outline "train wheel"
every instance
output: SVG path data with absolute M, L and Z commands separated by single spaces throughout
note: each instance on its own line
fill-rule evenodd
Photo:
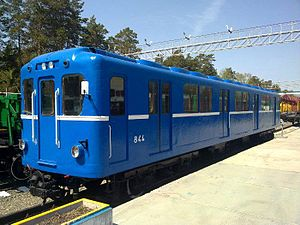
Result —
M 135 198 L 140 196 L 144 194 L 144 190 L 143 189 L 145 185 L 144 184 L 145 181 L 140 178 L 136 178 L 138 177 L 131 179 L 127 179 L 126 182 L 126 187 L 127 193 L 130 198 Z

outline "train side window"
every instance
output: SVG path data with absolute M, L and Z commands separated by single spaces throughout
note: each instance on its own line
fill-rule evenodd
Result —
M 149 110 L 149 114 L 157 114 L 158 112 L 158 82 L 154 81 L 149 81 Z
M 125 113 L 125 100 L 124 83 L 124 79 L 121 77 L 112 77 L 110 83 L 110 114 L 113 115 L 124 115 Z
M 211 112 L 212 110 L 212 88 L 207 86 L 200 86 L 200 112 Z
M 247 92 L 236 91 L 235 94 L 235 110 L 238 111 L 249 111 L 249 93 Z
M 163 83 L 162 86 L 162 112 L 163 114 L 171 112 L 170 111 L 170 84 L 168 83 Z
M 191 113 L 199 112 L 198 111 L 198 85 L 194 84 L 185 84 L 184 87 L 184 96 L 183 94 L 184 102 L 184 112 Z
M 42 115 L 47 116 L 55 115 L 54 114 L 54 81 L 52 80 L 46 80 L 41 82 L 41 107 Z
M 267 111 L 272 110 L 273 107 L 272 106 L 271 97 L 267 95 L 262 95 L 261 98 L 261 110 L 263 111 Z
M 32 108 L 31 95 L 33 91 L 33 80 L 32 78 L 30 79 L 26 79 L 23 81 L 24 93 L 24 113 L 27 114 L 32 114 Z
M 83 98 L 80 92 L 81 90 L 81 82 L 84 78 L 80 75 L 75 74 L 71 75 L 67 75 L 63 77 L 63 105 L 62 103 L 63 109 L 63 114 L 66 115 L 78 115 L 81 113 L 82 109 L 82 104 Z

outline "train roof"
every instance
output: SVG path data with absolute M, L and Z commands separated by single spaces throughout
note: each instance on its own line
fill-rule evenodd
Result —
M 124 56 L 114 53 L 103 50 L 90 47 L 80 47 L 76 48 L 71 48 L 44 54 L 36 57 L 30 61 L 30 62 L 23 66 L 22 70 L 27 68 L 27 70 L 31 69 L 33 65 L 35 66 L 44 62 L 48 62 L 59 59 L 69 59 L 71 60 L 81 54 L 89 53 L 88 57 L 90 57 L 90 54 L 95 54 L 108 57 L 115 59 L 121 60 L 125 62 L 134 63 L 154 68 L 162 70 L 166 70 L 177 73 L 183 74 L 188 76 L 195 77 L 203 78 L 211 80 L 218 82 L 222 82 L 236 86 L 247 88 L 253 88 L 261 91 L 265 91 L 271 93 L 277 93 L 276 91 L 267 89 L 260 87 L 242 83 L 236 81 L 230 80 L 222 79 L 217 76 L 212 76 L 206 75 L 202 73 L 194 71 L 190 71 L 183 68 L 173 67 L 167 67 L 155 62 L 141 59 L 135 59 Z

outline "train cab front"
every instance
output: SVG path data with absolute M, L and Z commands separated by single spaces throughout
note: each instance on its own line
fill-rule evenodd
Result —
M 99 178 L 101 172 L 100 163 L 102 157 L 99 150 L 101 135 L 108 132 L 103 131 L 101 122 L 105 123 L 109 118 L 104 116 L 99 116 L 100 112 L 97 97 L 94 93 L 90 91 L 97 83 L 99 78 L 92 72 L 92 67 L 96 65 L 96 60 L 90 56 L 94 53 L 90 53 L 86 48 L 66 50 L 41 56 L 33 60 L 22 68 L 21 75 L 22 99 L 21 107 L 22 111 L 21 117 L 23 122 L 22 137 L 20 141 L 20 148 L 24 151 L 23 158 L 23 164 L 29 168 L 31 172 L 30 185 L 31 194 L 45 198 L 49 197 L 54 198 L 64 195 L 66 189 L 77 188 L 81 184 L 83 179 L 92 179 Z

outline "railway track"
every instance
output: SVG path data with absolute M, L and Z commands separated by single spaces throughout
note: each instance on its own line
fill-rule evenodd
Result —
M 77 198 L 85 197 L 97 201 L 105 202 L 109 204 L 113 207 L 115 207 L 143 194 L 149 192 L 166 184 L 208 166 L 239 153 L 261 143 L 261 140 L 253 141 L 254 140 L 246 142 L 242 145 L 236 142 L 232 142 L 229 148 L 222 152 L 213 153 L 208 149 L 201 150 L 201 155 L 194 161 L 186 164 L 178 170 L 171 170 L 166 168 L 164 171 L 158 171 L 147 179 L 147 184 L 140 185 L 142 186 L 123 183 L 123 186 L 119 189 L 119 193 L 112 193 L 108 192 L 106 185 L 102 185 L 97 188 L 80 192 L 76 197 Z M 75 199 L 71 198 L 66 198 L 60 201 L 50 202 L 43 205 L 37 205 L 20 211 L 16 213 L 12 213 L 6 216 L 0 217 L 0 224 L 10 224 L 23 219 L 46 211 L 52 208 L 57 207 L 70 202 Z M 286 129 L 294 125 L 287 124 L 283 127 Z M 280 132 L 281 127 L 275 130 Z M 132 188 L 128 188 L 132 185 Z M 114 196 L 117 195 L 117 198 Z M 0 189 L 1 191 L 1 184 Z

